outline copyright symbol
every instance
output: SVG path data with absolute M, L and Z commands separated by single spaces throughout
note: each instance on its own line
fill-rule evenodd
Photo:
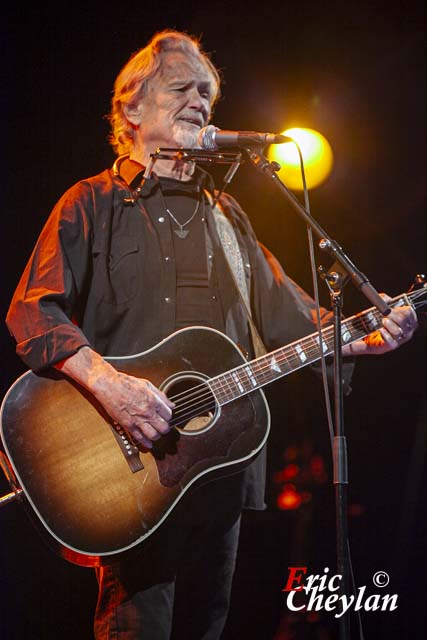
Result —
M 382 571 L 377 571 L 373 576 L 373 582 L 375 586 L 382 588 L 386 587 L 389 583 L 390 579 L 389 576 L 386 572 Z

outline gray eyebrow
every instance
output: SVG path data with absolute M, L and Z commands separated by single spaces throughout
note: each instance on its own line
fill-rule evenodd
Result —
M 213 85 L 213 83 L 208 80 L 195 81 L 194 79 L 190 80 L 183 78 L 182 79 L 178 78 L 173 78 L 168 84 L 168 86 L 173 87 L 182 85 L 184 87 L 189 86 L 192 84 L 196 84 L 199 89 L 207 90 L 211 98 L 212 98 L 215 93 L 215 88 Z

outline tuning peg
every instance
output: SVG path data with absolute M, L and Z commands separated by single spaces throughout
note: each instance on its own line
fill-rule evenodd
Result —
M 415 277 L 413 282 L 409 289 L 408 288 L 408 293 L 412 292 L 413 291 L 418 288 L 425 287 L 427 282 L 427 278 L 425 274 L 417 274 Z

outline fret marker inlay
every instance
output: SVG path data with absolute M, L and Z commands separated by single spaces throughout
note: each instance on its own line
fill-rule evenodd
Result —
M 275 371 L 279 373 L 281 372 L 281 369 L 276 360 L 274 356 L 272 357 L 270 361 L 270 368 Z
M 252 370 L 249 365 L 245 367 L 245 372 L 246 372 L 251 383 L 255 388 L 257 385 L 257 383 L 252 371 Z
M 343 342 L 348 342 L 351 338 L 351 334 L 346 327 L 343 327 L 342 334 L 342 338 Z
M 368 326 L 371 330 L 374 330 L 376 328 L 377 324 L 376 318 L 372 312 L 370 312 L 366 314 L 366 322 Z
M 295 349 L 302 363 L 304 363 L 307 359 L 307 357 L 301 346 L 302 345 L 297 344 L 295 347 Z
M 242 393 L 244 392 L 244 388 L 240 381 L 240 380 L 236 372 L 234 372 L 233 371 L 232 376 L 238 387 L 240 392 Z
M 328 351 L 328 347 L 324 340 L 322 340 L 322 345 L 323 353 L 326 353 Z M 318 335 L 316 338 L 316 341 L 319 345 L 320 347 L 320 338 Z

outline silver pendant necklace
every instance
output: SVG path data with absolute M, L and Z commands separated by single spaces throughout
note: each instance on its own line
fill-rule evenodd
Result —
M 181 224 L 166 205 L 166 202 L 162 192 L 160 191 L 164 206 L 166 211 L 170 217 L 175 223 L 179 228 L 173 230 L 176 235 L 181 239 L 185 239 L 190 231 L 183 228 L 190 224 L 197 214 L 200 206 L 200 196 L 196 204 L 195 210 L 194 211 L 188 220 Z

